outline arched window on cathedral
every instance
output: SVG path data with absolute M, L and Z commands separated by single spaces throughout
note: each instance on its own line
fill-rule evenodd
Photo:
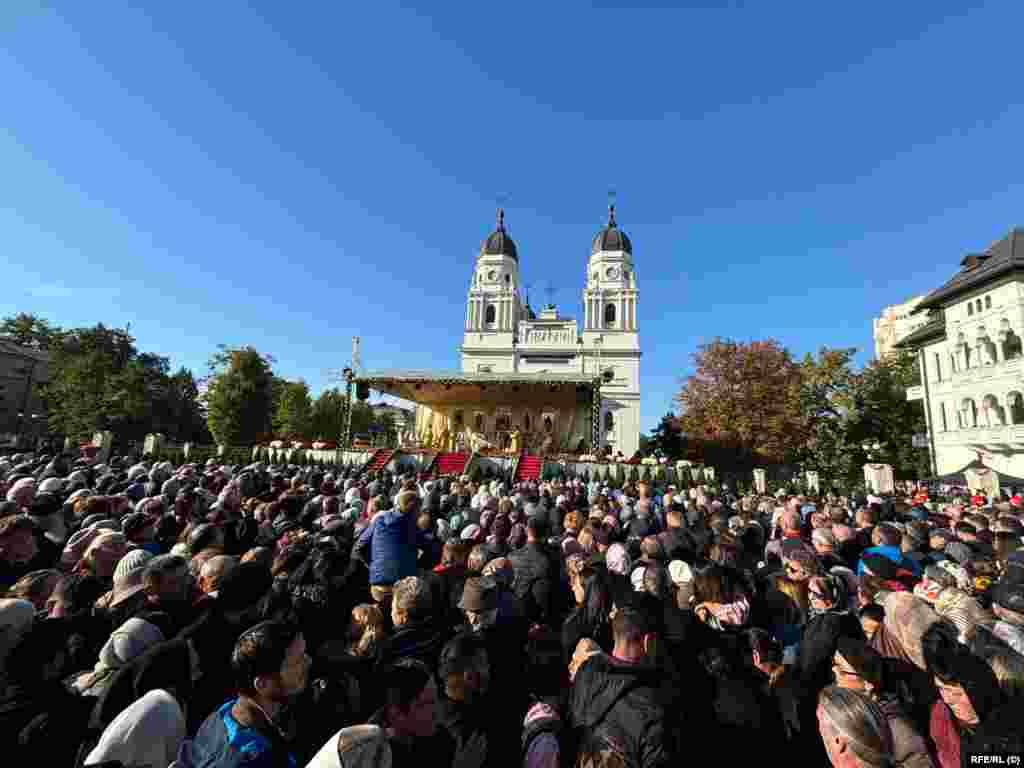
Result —
M 616 320 L 616 307 L 614 303 L 610 303 L 605 305 L 604 314 L 604 321 L 605 327 L 614 327 Z
M 485 324 L 489 326 L 493 326 L 496 322 L 496 307 L 493 303 L 486 306 L 485 315 Z
M 612 432 L 614 429 L 614 416 L 611 411 L 606 411 L 604 418 L 604 427 L 606 432 Z

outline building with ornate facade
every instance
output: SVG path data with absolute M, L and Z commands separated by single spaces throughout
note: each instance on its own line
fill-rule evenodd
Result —
M 31 441 L 45 433 L 45 409 L 40 397 L 40 386 L 48 381 L 49 357 L 47 353 L 0 339 L 0 444 L 6 445 L 18 441 Z
M 887 307 L 882 310 L 881 316 L 873 320 L 873 330 L 876 359 L 881 359 L 893 353 L 897 343 L 927 322 L 927 315 L 915 313 L 916 308 L 925 297 L 917 296 L 904 303 Z
M 945 284 L 923 297 L 914 312 L 927 322 L 898 342 L 895 347 L 913 350 L 918 356 L 922 376 L 921 384 L 908 390 L 908 399 L 922 401 L 926 416 L 929 440 L 939 475 L 954 472 L 977 460 L 1001 473 L 1024 478 L 1024 361 L 1021 338 L 1024 333 L 1024 229 L 1018 227 L 980 253 L 969 254 L 960 261 L 960 268 Z
M 631 240 L 617 225 L 614 206 L 609 207 L 607 224 L 592 237 L 590 254 L 584 266 L 581 326 L 574 317 L 563 316 L 553 304 L 536 313 L 524 300 L 518 247 L 504 227 L 504 214 L 499 210 L 497 227 L 482 244 L 470 280 L 462 344 L 460 350 L 462 372 L 467 374 L 560 375 L 597 376 L 604 371 L 607 381 L 601 392 L 601 446 L 631 456 L 638 450 L 640 429 L 640 351 L 638 328 L 638 287 Z M 543 406 L 531 413 L 530 408 L 511 416 L 517 427 L 528 432 L 543 419 Z

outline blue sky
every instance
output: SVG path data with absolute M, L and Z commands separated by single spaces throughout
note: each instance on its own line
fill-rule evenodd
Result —
M 42 4 L 9 0 L 0 7 L 0 314 L 31 310 L 61 325 L 130 323 L 140 347 L 202 372 L 217 344 L 250 344 L 276 358 L 279 373 L 323 387 L 327 371 L 348 362 L 351 335 L 361 335 L 365 367 L 455 368 L 473 255 L 493 224 L 496 202 L 503 199 L 524 272 L 539 305 L 550 281 L 562 312 L 577 316 L 590 240 L 604 219 L 609 188 L 617 190 L 619 223 L 632 237 L 640 290 L 642 425 L 649 429 L 667 409 L 697 345 L 714 337 L 777 338 L 799 354 L 826 345 L 872 349 L 871 320 L 882 308 L 943 283 L 966 251 L 981 249 L 1024 220 L 1024 124 L 1019 51 L 1024 8 L 1020 3 L 956 4 L 830 3 L 490 3 L 154 3 L 144 11 L 91 3 Z

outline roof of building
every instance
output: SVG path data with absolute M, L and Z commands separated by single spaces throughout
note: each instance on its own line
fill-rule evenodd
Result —
M 513 240 L 506 230 L 504 224 L 504 211 L 499 208 L 498 211 L 497 228 L 486 238 L 481 247 L 481 255 L 500 255 L 510 257 L 518 261 L 517 248 Z
M 992 244 L 984 253 L 967 255 L 961 262 L 961 269 L 943 285 L 930 293 L 918 304 L 916 312 L 943 306 L 951 299 L 1013 271 L 1024 271 L 1024 227 L 1011 229 L 1006 236 Z
M 608 224 L 596 234 L 592 242 L 592 254 L 604 251 L 623 251 L 632 255 L 632 246 L 629 237 L 621 230 L 617 226 L 615 218 L 615 205 L 609 205 Z
M 596 392 L 602 384 L 591 374 L 542 372 L 534 373 L 467 373 L 456 371 L 385 370 L 364 373 L 355 380 L 359 384 L 366 384 L 369 388 L 419 404 L 456 407 L 509 405 L 515 403 L 568 408 L 578 402 L 580 392 Z
M 593 374 L 542 372 L 527 373 L 519 372 L 513 373 L 503 372 L 491 373 L 433 370 L 414 370 L 401 369 L 391 370 L 369 371 L 358 376 L 356 381 L 375 382 L 390 380 L 406 382 L 441 383 L 453 382 L 478 384 L 497 383 L 522 383 L 526 384 L 549 383 L 579 383 L 592 384 L 596 378 Z
M 916 329 L 892 345 L 897 349 L 912 349 L 917 348 L 928 342 L 945 340 L 946 334 L 946 326 L 943 312 L 939 310 L 931 313 L 926 324 Z

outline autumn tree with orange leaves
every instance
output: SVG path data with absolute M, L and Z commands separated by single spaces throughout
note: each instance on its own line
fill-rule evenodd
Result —
M 694 373 L 686 379 L 676 398 L 682 430 L 692 437 L 734 447 L 738 454 L 747 454 L 760 461 L 777 462 L 794 456 L 807 443 L 808 421 L 802 406 L 802 374 L 800 366 L 780 343 L 772 339 L 746 342 L 717 338 L 694 353 Z

